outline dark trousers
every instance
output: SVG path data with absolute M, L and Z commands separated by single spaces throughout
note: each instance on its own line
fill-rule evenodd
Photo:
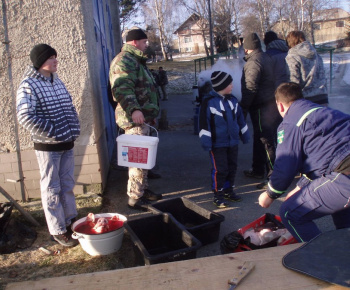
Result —
M 209 152 L 212 165 L 211 173 L 212 185 L 212 189 L 214 192 L 234 186 L 235 182 L 235 178 L 237 169 L 238 149 L 238 145 L 231 147 L 214 148 Z
M 161 85 L 159 86 L 162 92 L 162 99 L 164 100 L 168 99 L 167 93 L 166 90 L 166 85 Z
M 275 156 L 277 137 L 277 129 L 282 120 L 282 118 L 277 110 L 277 106 L 275 102 L 271 102 L 258 109 L 251 109 L 249 112 L 251 118 L 253 129 L 253 158 L 252 167 L 254 172 L 258 174 L 264 174 L 266 169 L 268 178 L 272 174 L 273 166 L 275 160 Z
M 350 177 L 339 173 L 332 172 L 312 181 L 309 185 L 304 187 L 281 204 L 280 215 L 283 223 L 292 235 L 300 242 L 307 242 L 321 233 L 314 221 L 315 220 L 327 215 L 331 215 L 336 229 L 350 228 Z

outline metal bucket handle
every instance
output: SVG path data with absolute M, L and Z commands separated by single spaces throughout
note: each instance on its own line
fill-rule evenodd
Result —
M 151 128 L 155 130 L 157 134 L 157 139 L 158 137 L 158 132 L 156 128 L 146 123 L 143 123 L 146 125 Z
M 80 235 L 75 232 L 72 234 L 72 238 L 75 239 L 85 238 L 82 236 L 84 235 Z

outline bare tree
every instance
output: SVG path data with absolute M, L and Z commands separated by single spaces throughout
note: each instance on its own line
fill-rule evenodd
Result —
M 119 15 L 121 32 L 123 33 L 125 30 L 127 25 L 131 23 L 131 22 L 135 25 L 139 25 L 140 23 L 131 20 L 135 19 L 135 17 L 139 11 L 140 5 L 141 4 L 145 2 L 147 0 L 118 0 L 119 4 Z
M 271 26 L 270 20 L 272 12 L 273 12 L 273 1 L 269 0 L 256 0 L 256 6 L 260 22 L 261 30 L 261 34 L 264 35 L 266 31 L 270 30 Z
M 229 0 L 227 1 L 231 15 L 231 26 L 235 36 L 236 36 L 237 41 L 238 41 L 241 34 L 241 20 L 244 13 L 244 1 L 242 0 Z
M 330 7 L 330 1 L 322 0 L 315 0 L 313 1 L 309 0 L 309 1 L 305 3 L 305 9 L 307 20 L 308 29 L 304 29 L 309 32 L 311 39 L 312 44 L 315 45 L 315 37 L 314 33 L 315 27 L 314 23 L 318 16 L 322 18 L 320 11 Z M 331 17 L 333 15 L 330 15 L 325 12 L 323 14 L 326 19 Z
M 175 6 L 177 3 L 177 1 L 167 0 L 150 0 L 150 3 L 143 5 L 143 14 L 148 23 L 150 28 L 156 29 L 159 37 L 162 54 L 165 60 L 168 60 L 168 53 L 170 49 L 170 45 L 173 37 L 174 19 Z

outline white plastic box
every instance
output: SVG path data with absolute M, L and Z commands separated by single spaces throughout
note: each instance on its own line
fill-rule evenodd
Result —
M 155 165 L 156 161 L 157 149 L 159 138 L 158 137 L 123 134 L 117 137 L 118 152 L 118 165 L 120 166 L 141 168 L 144 169 L 152 169 Z

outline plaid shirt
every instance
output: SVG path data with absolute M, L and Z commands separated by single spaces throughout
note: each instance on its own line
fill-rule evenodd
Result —
M 17 92 L 17 117 L 20 124 L 32 134 L 32 140 L 36 143 L 55 144 L 74 141 L 80 134 L 80 126 L 78 116 L 75 108 L 72 102 L 72 98 L 61 80 L 54 73 L 52 79 L 43 77 L 34 67 L 29 67 L 25 74 L 23 79 Z

